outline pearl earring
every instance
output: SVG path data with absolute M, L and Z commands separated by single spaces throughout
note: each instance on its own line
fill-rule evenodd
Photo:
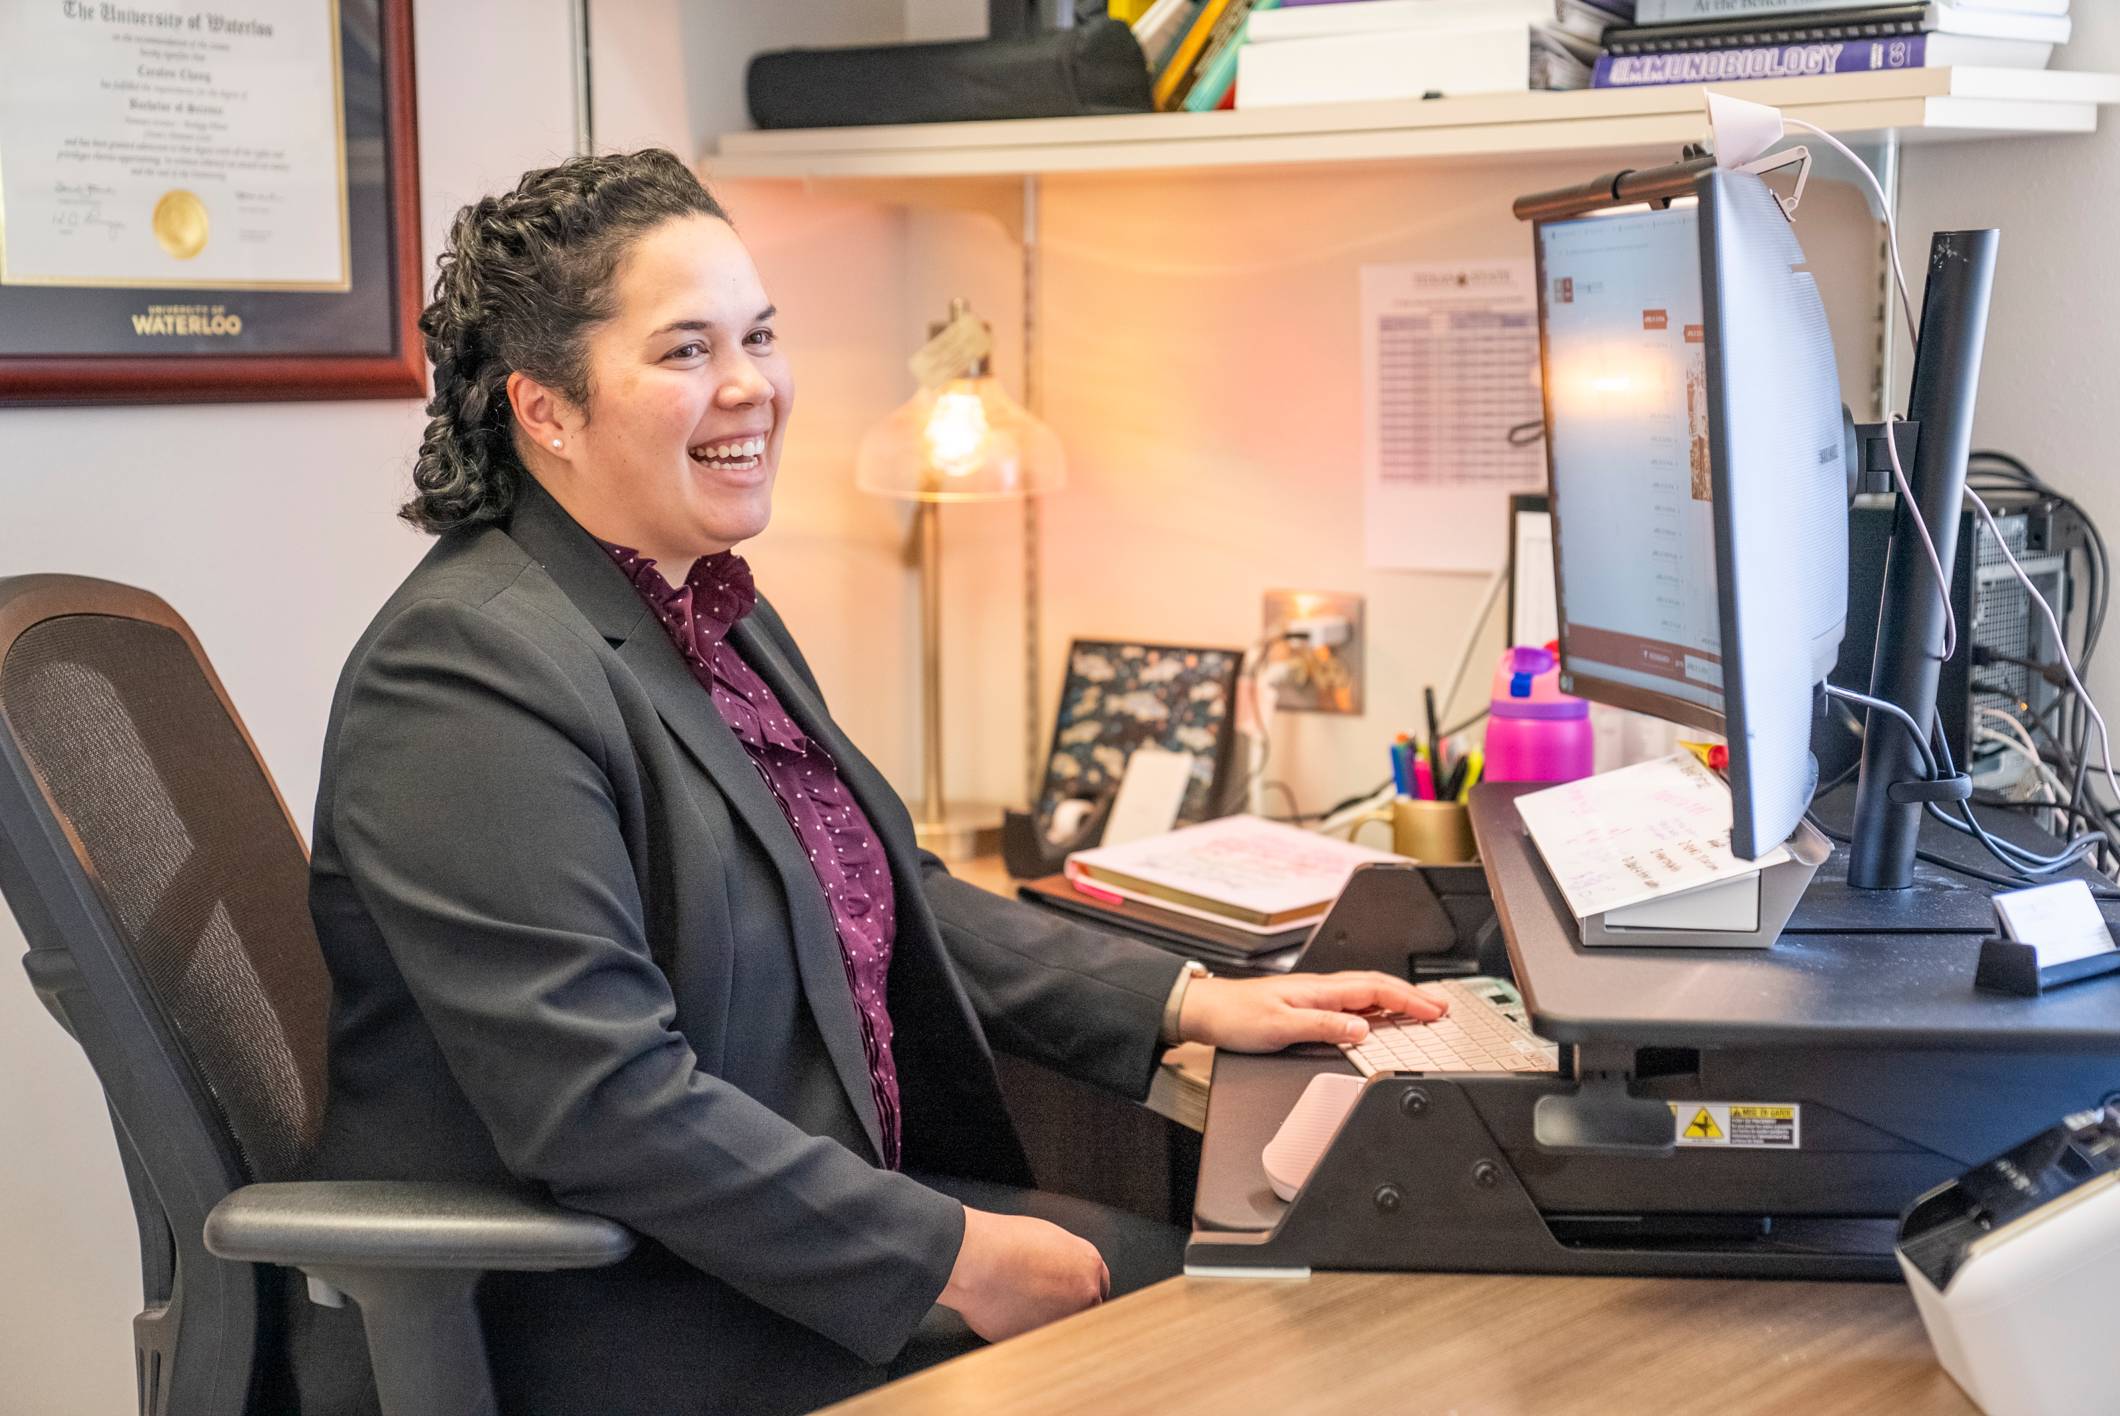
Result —
M 562 440 L 558 438 L 552 438 L 551 443 L 553 448 L 558 449 L 562 447 Z

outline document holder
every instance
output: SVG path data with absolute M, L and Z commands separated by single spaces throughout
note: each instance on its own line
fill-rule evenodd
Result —
M 1815 876 L 1832 852 L 1829 840 L 1808 822 L 1800 822 L 1798 831 L 1784 844 L 1789 858 L 1746 877 L 1696 888 L 1674 896 L 1593 915 L 1580 920 L 1582 944 L 1589 947 L 1771 948 L 1789 922 Z

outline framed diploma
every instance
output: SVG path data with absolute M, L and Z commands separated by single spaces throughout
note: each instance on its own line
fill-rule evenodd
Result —
M 0 4 L 0 402 L 54 404 L 423 396 L 426 366 L 415 324 L 420 306 L 410 0 L 7 0 Z

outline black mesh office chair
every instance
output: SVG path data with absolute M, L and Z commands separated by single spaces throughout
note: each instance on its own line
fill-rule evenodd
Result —
M 31 945 L 24 963 L 41 1000 L 86 1052 L 108 1104 L 140 1231 L 145 1307 L 134 1323 L 141 1410 L 147 1416 L 275 1416 L 295 1409 L 282 1317 L 289 1266 L 303 1271 L 320 1302 L 350 1295 L 360 1306 L 384 1411 L 394 1416 L 493 1411 L 491 1383 L 471 1292 L 481 1272 L 603 1266 L 626 1255 L 633 1239 L 621 1226 L 520 1195 L 474 1187 L 404 1183 L 298 1183 L 323 1117 L 329 983 L 308 913 L 306 848 L 190 628 L 157 596 L 108 582 L 53 574 L 0 579 L 0 889 Z

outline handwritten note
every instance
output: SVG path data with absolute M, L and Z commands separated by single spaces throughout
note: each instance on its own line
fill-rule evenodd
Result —
M 1780 846 L 1755 861 L 1740 860 L 1730 851 L 1732 808 L 1728 786 L 1689 753 L 1681 753 L 1554 787 L 1517 800 L 1519 815 L 1578 920 L 1656 898 L 1666 898 L 1710 883 L 1744 877 L 1790 858 Z

